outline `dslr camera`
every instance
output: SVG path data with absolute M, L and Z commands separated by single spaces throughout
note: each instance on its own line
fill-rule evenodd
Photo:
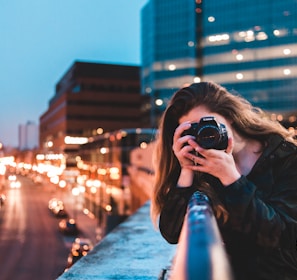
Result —
M 195 141 L 199 144 L 198 145 L 205 149 L 209 149 L 224 150 L 228 147 L 228 136 L 227 131 L 225 125 L 220 123 L 212 116 L 207 116 L 209 117 L 204 117 L 200 119 L 199 123 L 197 122 L 191 123 L 191 127 L 188 130 L 184 131 L 183 135 L 191 135 L 195 137 Z

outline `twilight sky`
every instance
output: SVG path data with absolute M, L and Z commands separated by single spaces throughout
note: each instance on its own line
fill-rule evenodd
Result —
M 91 62 L 140 65 L 141 61 L 140 54 L 140 10 L 146 4 L 148 0 L 53 0 L 49 1 L 41 0 L 0 0 L 0 94 L 1 98 L 0 121 L 0 142 L 7 146 L 18 146 L 18 125 L 32 121 L 39 125 L 39 118 L 48 108 L 48 102 L 55 93 L 55 85 L 76 60 Z

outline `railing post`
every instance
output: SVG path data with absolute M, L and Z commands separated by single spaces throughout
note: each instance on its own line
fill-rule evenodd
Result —
M 233 279 L 228 259 L 217 224 L 217 223 L 207 196 L 202 193 L 197 191 L 192 196 L 189 202 L 187 211 L 178 244 L 176 253 L 173 262 L 173 266 L 170 275 L 170 280 L 228 280 Z

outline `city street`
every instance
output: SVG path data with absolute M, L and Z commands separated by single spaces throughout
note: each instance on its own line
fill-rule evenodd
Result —
M 26 177 L 19 176 L 18 178 L 22 184 L 21 188 L 12 189 L 6 186 L 5 193 L 7 198 L 4 205 L 0 210 L 0 276 L 1 280 L 22 280 L 26 279 L 35 280 L 35 279 L 50 280 L 56 279 L 64 270 L 67 264 L 67 258 L 70 247 L 75 237 L 66 237 L 59 231 L 58 224 L 60 220 L 52 215 L 48 208 L 48 200 L 58 195 L 54 186 L 48 183 L 36 185 L 32 180 Z M 71 196 L 72 195 L 64 192 L 65 207 L 70 216 L 75 215 L 80 232 L 79 236 L 90 238 L 95 245 L 96 240 L 95 236 L 96 220 L 90 218 L 83 213 Z

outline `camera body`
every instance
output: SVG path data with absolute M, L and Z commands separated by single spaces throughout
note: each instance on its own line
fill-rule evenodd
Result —
M 228 135 L 225 124 L 218 123 L 214 116 L 202 117 L 199 122 L 191 123 L 191 128 L 185 131 L 184 131 L 183 135 L 191 135 L 195 137 L 195 141 L 199 144 L 198 145 L 205 149 L 209 149 L 224 150 L 228 147 Z

